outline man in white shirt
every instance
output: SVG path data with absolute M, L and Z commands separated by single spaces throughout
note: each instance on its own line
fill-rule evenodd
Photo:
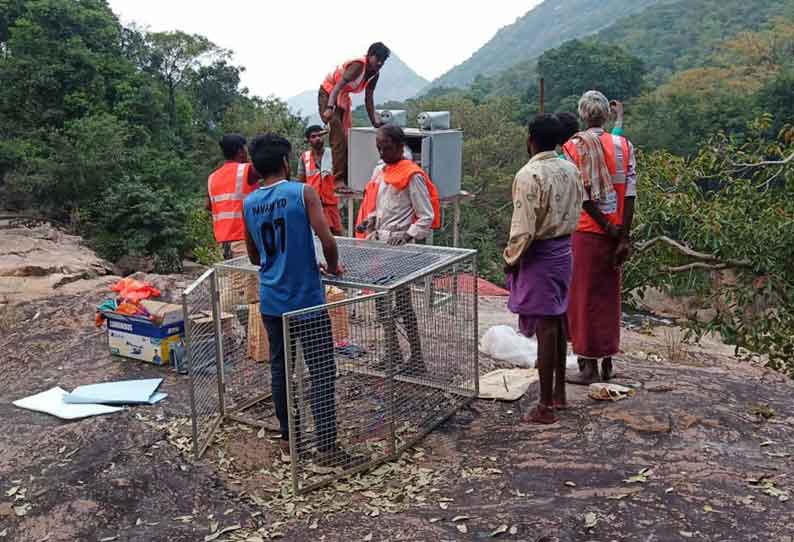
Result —
M 359 227 L 359 231 L 368 231 L 368 237 L 396 246 L 424 239 L 430 234 L 435 222 L 437 202 L 433 201 L 432 194 L 437 194 L 427 174 L 411 160 L 405 157 L 405 134 L 399 126 L 385 125 L 377 131 L 376 144 L 384 166 L 374 177 L 370 189 L 377 190 L 374 209 L 366 215 L 368 219 Z M 387 355 L 398 367 L 403 361 L 394 324 L 399 318 L 403 321 L 410 346 L 409 371 L 422 373 L 426 370 L 422 356 L 418 324 L 411 297 L 410 286 L 396 290 L 394 297 L 394 308 L 390 302 L 379 302 L 378 309 L 385 331 Z

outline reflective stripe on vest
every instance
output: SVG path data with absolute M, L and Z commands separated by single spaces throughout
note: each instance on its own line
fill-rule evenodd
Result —
M 233 219 L 239 219 L 243 216 L 242 212 L 221 212 L 213 215 L 213 221 L 216 222 Z
M 309 150 L 303 153 L 303 160 L 305 168 L 307 180 L 309 176 L 312 176 L 319 173 L 319 168 L 315 168 L 315 162 L 313 159 L 313 154 L 311 150 Z
M 613 184 L 626 184 L 626 175 L 627 171 L 626 164 L 628 157 L 624 157 L 623 140 L 620 136 L 610 134 L 613 145 L 613 154 L 615 161 L 615 172 L 612 176 L 612 180 Z

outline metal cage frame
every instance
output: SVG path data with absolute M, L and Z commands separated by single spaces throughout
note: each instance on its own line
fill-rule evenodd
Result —
M 407 449 L 412 447 L 456 412 L 475 399 L 479 392 L 479 366 L 477 340 L 477 263 L 475 250 L 412 244 L 389 248 L 384 243 L 339 237 L 337 243 L 346 273 L 340 277 L 323 276 L 323 283 L 351 293 L 349 298 L 283 314 L 284 347 L 289 421 L 292 488 L 296 494 L 311 491 L 334 481 L 369 469 L 398 457 Z M 466 355 L 470 356 L 466 383 L 458 386 L 398 373 L 389 361 L 383 370 L 361 367 L 345 366 L 346 373 L 383 382 L 385 419 L 389 429 L 384 452 L 362 463 L 336 469 L 319 480 L 308 479 L 302 467 L 297 435 L 299 430 L 296 412 L 307 405 L 302 390 L 305 368 L 295 369 L 304 357 L 304 348 L 291 333 L 291 325 L 312 312 L 352 310 L 356 307 L 377 306 L 379 313 L 385 306 L 387 311 L 397 310 L 391 300 L 400 292 L 419 302 L 424 311 L 444 310 L 448 303 L 449 315 L 457 315 L 460 286 L 458 273 L 464 268 L 472 275 L 471 300 L 465 316 L 475 331 L 466 337 Z M 274 428 L 245 414 L 246 409 L 271 397 L 270 390 L 259 390 L 257 394 L 237 403 L 228 397 L 227 359 L 224 344 L 228 342 L 222 321 L 221 291 L 224 273 L 256 278 L 258 270 L 244 257 L 217 263 L 183 293 L 186 331 L 186 347 L 191 383 L 191 404 L 194 453 L 198 459 L 206 451 L 217 428 L 227 419 L 258 427 Z M 436 413 L 406 438 L 399 437 L 397 424 L 401 421 L 393 391 L 396 386 L 408 386 L 454 397 Z M 215 352 L 199 349 L 194 336 L 196 329 L 190 314 L 205 313 L 208 308 L 212 311 Z M 208 412 L 216 403 L 201 400 L 202 395 L 215 394 L 207 389 L 212 384 L 195 368 L 207 366 L 209 355 L 214 355 L 217 385 L 217 415 Z M 384 318 L 369 321 L 370 328 L 385 330 L 397 316 L 389 312 Z M 211 307 L 201 298 L 202 306 L 197 308 L 191 298 L 201 287 L 210 292 Z M 451 280 L 445 289 L 433 283 L 443 273 L 448 273 Z M 375 332 L 381 340 L 386 331 Z M 318 246 L 318 260 L 322 257 Z M 311 416 L 303 415 L 303 422 Z

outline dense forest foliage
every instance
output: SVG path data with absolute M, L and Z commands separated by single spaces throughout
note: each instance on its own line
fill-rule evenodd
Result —
M 640 191 L 636 232 L 637 252 L 626 269 L 626 291 L 640 292 L 649 286 L 697 297 L 710 320 L 691 323 L 694 330 L 716 329 L 735 343 L 769 355 L 773 363 L 785 364 L 794 355 L 794 206 L 794 86 L 792 2 L 744 2 L 654 2 L 655 19 L 637 15 L 619 20 L 595 37 L 567 42 L 494 77 L 478 77 L 468 89 L 436 88 L 420 99 L 386 105 L 408 109 L 411 120 L 421 110 L 450 110 L 455 126 L 464 129 L 464 188 L 477 196 L 462 214 L 462 244 L 480 250 L 481 274 L 497 282 L 503 280 L 501 255 L 510 222 L 512 177 L 526 160 L 526 120 L 538 110 L 537 78 L 546 78 L 546 110 L 575 110 L 577 96 L 592 87 L 627 102 L 627 133 L 639 148 Z M 177 271 L 186 256 L 208 263 L 218 256 L 203 203 L 207 175 L 221 160 L 216 141 L 230 130 L 248 135 L 270 130 L 285 134 L 300 149 L 305 120 L 292 115 L 281 100 L 255 98 L 239 85 L 243 67 L 233 65 L 231 52 L 201 36 L 178 32 L 154 33 L 122 26 L 103 0 L 0 0 L 0 201 L 5 209 L 33 210 L 84 236 L 104 257 L 116 261 L 128 255 L 152 259 L 158 271 Z M 695 17 L 697 7 L 713 9 L 711 18 Z M 452 238 L 448 226 L 439 235 L 442 244 Z
M 202 201 L 207 175 L 221 160 L 217 142 L 224 130 L 251 134 L 263 130 L 275 130 L 290 136 L 297 145 L 302 139 L 303 122 L 289 113 L 282 101 L 251 97 L 240 85 L 241 68 L 230 63 L 231 53 L 202 37 L 181 32 L 149 33 L 133 28 L 124 28 L 103 0 L 0 0 L 0 200 L 5 208 L 36 209 L 90 239 L 100 254 L 114 262 L 127 254 L 152 256 L 159 271 L 179 269 L 183 255 L 193 250 L 211 251 L 209 226 Z

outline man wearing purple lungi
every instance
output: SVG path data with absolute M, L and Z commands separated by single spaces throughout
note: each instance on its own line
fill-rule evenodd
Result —
M 538 367 L 540 379 L 540 397 L 538 405 L 521 419 L 525 422 L 550 424 L 557 421 L 554 410 L 567 408 L 565 392 L 565 367 L 567 347 L 565 316 L 568 305 L 568 293 L 572 272 L 571 234 L 575 231 L 583 200 L 583 187 L 578 169 L 568 162 L 558 158 L 555 149 L 561 138 L 562 127 L 555 115 L 539 114 L 529 123 L 528 148 L 531 159 L 516 175 L 513 185 L 513 211 L 509 241 L 504 251 L 505 268 L 510 295 L 507 308 L 519 315 L 519 328 L 525 336 L 537 335 L 538 347 Z

